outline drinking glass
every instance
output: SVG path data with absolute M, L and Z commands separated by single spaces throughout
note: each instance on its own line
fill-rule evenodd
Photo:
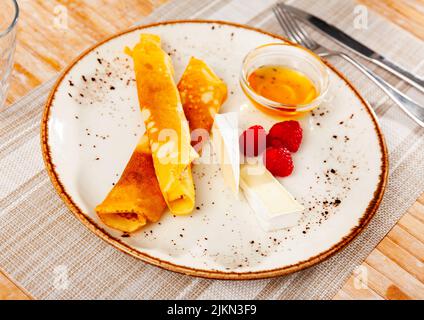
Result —
M 13 59 L 16 43 L 16 28 L 19 12 L 18 4 L 16 0 L 0 0 L 0 109 L 4 104 L 9 84 L 9 79 L 13 66 Z

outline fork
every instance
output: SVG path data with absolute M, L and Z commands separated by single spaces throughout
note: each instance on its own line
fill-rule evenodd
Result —
M 290 40 L 303 46 L 319 55 L 321 57 L 339 56 L 353 65 L 377 85 L 387 94 L 390 99 L 394 102 L 413 120 L 422 127 L 424 127 L 424 108 L 370 70 L 369 68 L 358 62 L 343 52 L 331 50 L 319 44 L 310 37 L 307 33 L 297 22 L 293 15 L 282 3 L 278 3 L 273 7 L 273 11 L 280 25 L 283 29 Z

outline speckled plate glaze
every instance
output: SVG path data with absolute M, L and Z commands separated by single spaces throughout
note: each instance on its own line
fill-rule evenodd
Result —
M 163 47 L 172 57 L 178 80 L 191 55 L 205 60 L 228 85 L 229 96 L 221 112 L 240 110 L 242 128 L 261 123 L 267 130 L 276 121 L 253 107 L 242 92 L 238 82 L 242 59 L 250 50 L 262 44 L 285 41 L 280 37 L 244 26 L 214 21 L 175 21 L 136 28 L 113 37 L 86 51 L 68 67 L 57 82 L 46 105 L 41 129 L 43 152 L 47 170 L 57 191 L 75 215 L 93 232 L 117 248 L 145 261 L 170 270 L 198 276 L 223 279 L 254 279 L 286 274 L 314 265 L 343 248 L 364 228 L 374 214 L 381 200 L 387 179 L 388 166 L 386 149 L 383 136 L 371 109 L 347 80 L 329 64 L 330 77 L 329 100 L 309 115 L 300 120 L 304 130 L 304 140 L 300 150 L 294 156 L 295 172 L 289 177 L 280 181 L 306 208 L 298 227 L 267 233 L 261 230 L 243 196 L 238 199 L 226 188 L 217 165 L 195 165 L 194 172 L 197 194 L 196 210 L 189 216 L 175 217 L 166 212 L 159 223 L 152 224 L 128 237 L 103 225 L 94 212 L 95 206 L 100 203 L 119 177 L 144 129 L 140 115 L 132 64 L 123 52 L 125 46 L 134 46 L 142 32 L 155 33 L 163 38 Z

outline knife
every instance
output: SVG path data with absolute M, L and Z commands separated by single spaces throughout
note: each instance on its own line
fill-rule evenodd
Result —
M 327 23 L 321 19 L 302 10 L 286 4 L 284 6 L 293 13 L 295 17 L 307 23 L 335 40 L 344 47 L 360 55 L 367 60 L 381 67 L 394 74 L 403 80 L 404 80 L 419 90 L 424 93 L 424 80 L 414 75 L 383 56 L 357 41 L 336 27 Z

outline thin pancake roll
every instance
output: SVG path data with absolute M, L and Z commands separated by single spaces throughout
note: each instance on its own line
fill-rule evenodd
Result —
M 156 174 L 162 194 L 168 207 L 173 214 L 182 215 L 191 213 L 195 204 L 195 194 L 191 168 L 191 163 L 198 155 L 191 145 L 190 133 L 188 123 L 184 113 L 179 93 L 173 78 L 173 69 L 171 60 L 167 53 L 162 50 L 159 36 L 147 34 L 142 34 L 139 42 L 132 51 L 139 100 L 142 114 L 149 140 Z
M 185 115 L 186 115 L 192 135 L 192 144 L 199 153 L 205 136 L 208 136 L 213 124 L 215 115 L 219 110 L 226 99 L 227 95 L 227 89 L 226 85 L 213 71 L 205 62 L 192 56 L 178 84 L 178 88 L 181 98 Z
M 156 222 L 161 216 L 166 208 L 166 204 L 157 180 L 147 132 L 140 140 L 120 179 L 101 204 L 96 209 L 97 214 L 106 225 L 115 229 L 126 232 L 132 232 L 142 227 L 148 222 Z M 184 113 L 189 121 L 190 130 L 203 129 L 210 132 L 214 119 L 214 114 L 218 112 L 220 107 L 225 100 L 227 93 L 226 84 L 202 61 L 192 57 L 178 85 L 183 104 Z M 214 98 L 206 103 L 200 97 L 206 92 L 210 92 Z M 214 104 L 215 99 L 220 102 Z
M 148 221 L 155 222 L 159 220 L 166 207 L 165 201 L 163 197 L 157 180 L 149 145 L 147 134 L 145 134 L 138 143 L 132 155 L 119 180 L 101 204 L 96 207 L 96 211 L 101 220 L 110 227 L 125 232 L 133 232 L 145 225 Z

